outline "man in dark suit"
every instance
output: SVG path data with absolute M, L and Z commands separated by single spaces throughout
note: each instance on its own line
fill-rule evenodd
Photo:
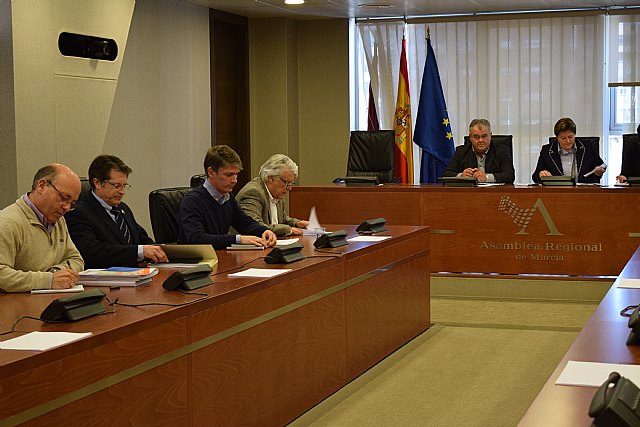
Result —
M 554 125 L 554 133 L 556 137 L 556 141 L 543 145 L 538 160 L 536 169 L 531 177 L 534 182 L 539 183 L 542 176 L 574 176 L 577 183 L 598 183 L 605 171 L 606 165 L 592 146 L 575 140 L 576 128 L 575 122 L 570 118 L 562 118 Z
M 153 262 L 166 262 L 168 259 L 161 247 L 156 245 L 146 232 L 136 221 L 132 211 L 122 200 L 129 186 L 127 179 L 132 170 L 120 158 L 110 155 L 100 155 L 94 159 L 89 168 L 88 174 L 92 191 L 82 196 L 74 209 L 65 216 L 71 237 L 85 261 L 85 268 L 105 268 L 115 266 L 136 266 L 146 259 Z
M 475 177 L 479 182 L 498 183 L 513 183 L 515 179 L 515 172 L 511 156 L 507 147 L 491 143 L 491 126 L 489 121 L 485 119 L 473 119 L 469 126 L 469 137 L 471 144 L 466 144 L 456 147 L 453 158 L 445 170 L 444 175 L 452 177 L 456 176 Z

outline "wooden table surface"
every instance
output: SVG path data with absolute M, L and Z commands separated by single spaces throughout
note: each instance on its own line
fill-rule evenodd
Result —
M 268 251 L 218 251 L 219 263 L 214 273 L 214 284 L 195 291 L 207 294 L 201 301 L 181 306 L 200 297 L 162 289 L 161 284 L 171 271 L 162 270 L 151 283 L 134 288 L 104 289 L 110 299 L 127 304 L 159 303 L 176 305 L 129 307 L 117 304 L 115 312 L 65 324 L 48 324 L 25 318 L 17 324 L 16 333 L 2 336 L 3 341 L 27 332 L 36 331 L 92 332 L 89 338 L 43 352 L 0 350 L 0 425 L 89 425 L 282 425 L 288 423 L 415 336 L 429 327 L 429 228 L 410 226 L 390 226 L 384 235 L 393 237 L 379 243 L 351 243 L 347 246 L 319 251 L 313 249 L 313 237 L 301 237 L 306 258 L 289 264 L 271 265 L 261 259 Z M 61 294 L 4 294 L 0 296 L 0 332 L 8 331 L 19 316 L 39 316 L 43 309 Z M 291 272 L 271 278 L 229 278 L 227 273 L 247 268 L 291 268 Z M 345 229 L 353 237 L 355 226 L 326 226 L 331 230 Z
M 640 289 L 617 288 L 618 281 L 625 278 L 640 278 L 640 248 L 638 248 L 628 262 L 617 279 L 553 373 L 519 424 L 521 427 L 546 426 L 563 427 L 590 426 L 592 420 L 588 415 L 588 408 L 596 391 L 595 387 L 583 387 L 554 385 L 557 379 L 569 361 L 579 361 L 624 364 L 640 364 L 640 345 L 627 346 L 626 341 L 630 331 L 628 327 L 628 318 L 620 315 L 620 311 L 626 307 L 640 303 Z

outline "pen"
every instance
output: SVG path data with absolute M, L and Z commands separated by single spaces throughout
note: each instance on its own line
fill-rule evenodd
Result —
M 589 172 L 588 173 L 583 175 L 583 177 L 587 177 L 591 175 L 595 172 L 595 170 L 600 168 L 601 169 L 606 169 L 607 167 L 606 163 L 604 163 L 598 166 L 593 170 Z
M 69 269 L 73 269 L 72 268 L 69 260 L 67 258 L 66 262 Z

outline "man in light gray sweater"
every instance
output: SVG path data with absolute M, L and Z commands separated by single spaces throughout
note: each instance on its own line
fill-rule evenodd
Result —
M 13 204 L 0 211 L 0 288 L 7 292 L 27 292 L 33 289 L 55 289 L 68 288 L 78 283 L 78 272 L 84 270 L 84 261 L 69 235 L 64 214 L 73 209 L 81 191 L 81 185 L 78 176 L 67 166 L 60 164 L 53 164 L 41 168 L 34 177 L 31 191 L 21 197 Z

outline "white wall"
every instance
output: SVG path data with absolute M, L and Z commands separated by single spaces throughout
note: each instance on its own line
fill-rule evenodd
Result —
M 151 234 L 148 206 L 148 192 L 158 188 L 177 186 L 188 186 L 191 175 L 202 172 L 205 153 L 211 143 L 210 128 L 211 112 L 208 8 L 171 0 L 138 0 L 134 11 L 129 39 L 104 143 L 101 152 L 118 156 L 134 170 L 128 181 L 132 186 L 125 199 L 135 213 L 137 221 Z
M 86 176 L 89 164 L 97 154 L 106 153 L 121 157 L 134 171 L 129 180 L 132 188 L 125 200 L 133 209 L 139 222 L 151 233 L 148 209 L 148 193 L 155 188 L 188 185 L 190 176 L 201 171 L 205 152 L 210 145 L 211 105 L 209 63 L 209 8 L 172 0 L 22 0 L 10 2 L 1 1 L 2 11 L 12 10 L 11 20 L 1 19 L 3 34 L 9 25 L 13 29 L 13 85 L 1 84 L 4 93 L 13 88 L 15 104 L 0 107 L 1 123 L 16 123 L 14 140 L 3 140 L 1 153 L 8 172 L 15 166 L 15 172 L 2 173 L 0 183 L 4 206 L 29 190 L 34 173 L 41 166 L 55 162 L 67 164 L 81 176 Z M 57 47 L 58 34 L 63 31 L 112 38 L 119 44 L 118 60 L 113 62 L 61 56 Z M 0 48 L 3 69 L 11 59 L 3 49 L 4 43 Z M 2 42 L 12 41 L 5 35 Z
M 108 2 L 96 0 L 21 0 L 12 2 L 12 23 L 15 113 L 15 137 L 18 192 L 23 193 L 29 190 L 35 171 L 41 166 L 55 162 L 66 164 L 78 171 L 92 159 L 103 143 L 125 48 L 134 4 L 134 0 L 120 0 Z M 119 55 L 115 61 L 101 61 L 93 59 L 62 56 L 57 48 L 58 36 L 62 31 L 114 39 L 119 47 Z
M 350 125 L 349 120 L 349 24 L 347 20 L 292 21 L 284 18 L 250 20 L 250 55 L 251 143 L 253 172 L 255 176 L 260 165 L 271 155 L 278 152 L 289 155 L 300 167 L 300 182 L 304 184 L 329 183 L 335 178 L 344 175 L 346 171 Z

